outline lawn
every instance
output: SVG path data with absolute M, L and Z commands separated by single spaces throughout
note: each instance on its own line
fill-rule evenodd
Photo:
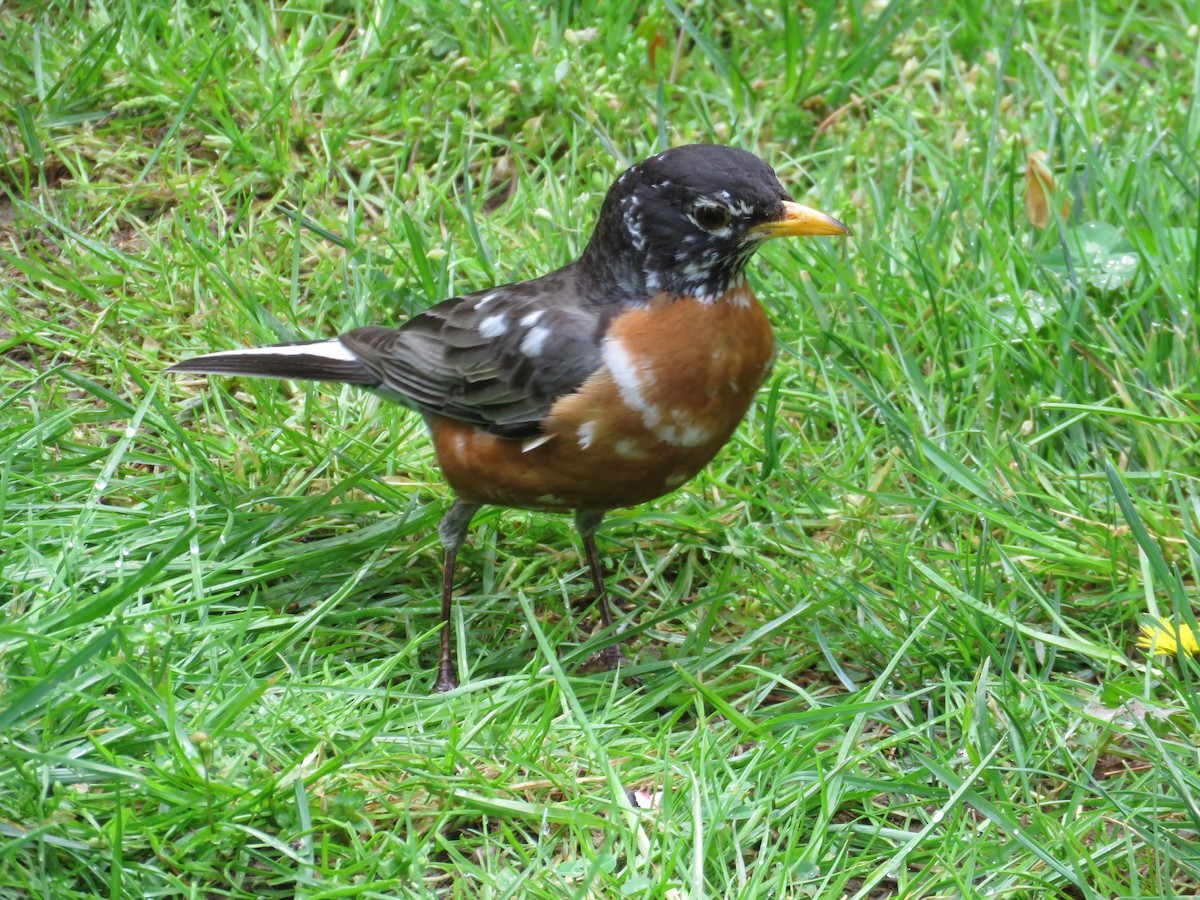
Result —
M 4 3 L 0 18 L 0 889 L 2 897 L 664 897 L 1162 897 L 1200 894 L 1200 661 L 1186 649 L 1150 655 L 1137 645 L 1141 628 L 1196 629 L 1200 536 L 1200 34 L 1184 4 L 903 2 L 600 5 L 467 2 L 211 3 Z M 665 147 L 699 140 L 743 146 L 769 161 L 797 200 L 845 220 L 855 236 L 774 242 L 749 267 L 780 341 L 776 368 L 742 428 L 703 475 L 662 501 L 614 513 L 599 536 L 638 685 L 576 669 L 603 641 L 570 518 L 503 510 L 481 514 L 460 559 L 456 616 L 464 687 L 432 693 L 442 564 L 435 525 L 449 502 L 420 417 L 349 387 L 168 375 L 168 365 L 193 354 L 395 323 L 445 297 L 550 271 L 581 251 L 606 188 L 625 166 Z

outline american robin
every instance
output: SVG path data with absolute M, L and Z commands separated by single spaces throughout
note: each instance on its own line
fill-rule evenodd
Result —
M 744 279 L 744 266 L 765 240 L 780 236 L 849 234 L 841 222 L 792 201 L 767 163 L 742 149 L 690 144 L 659 153 L 626 170 L 608 191 L 589 242 L 579 259 L 547 275 L 445 300 L 396 328 L 367 326 L 331 339 L 213 353 L 173 365 L 173 371 L 352 383 L 416 410 L 426 418 L 442 473 L 456 496 L 438 527 L 444 554 L 438 691 L 457 687 L 449 637 L 455 560 L 475 513 L 484 504 L 545 511 L 574 511 L 604 626 L 613 625 L 594 535 L 607 511 L 646 502 L 673 491 L 698 473 L 730 438 L 771 367 L 775 341 L 766 314 Z M 621 651 L 613 644 L 604 662 L 619 664 Z

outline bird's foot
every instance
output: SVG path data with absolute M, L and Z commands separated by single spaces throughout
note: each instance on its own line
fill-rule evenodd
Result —
M 452 670 L 447 667 L 440 667 L 439 672 L 435 684 L 435 691 L 438 693 L 444 693 L 452 691 L 459 687 L 459 682 Z
M 624 653 L 620 644 L 611 644 L 593 654 L 577 667 L 577 674 L 593 674 L 601 672 L 616 670 L 631 663 Z M 641 679 L 636 676 L 626 676 L 623 680 L 629 684 L 635 685 L 641 683 Z

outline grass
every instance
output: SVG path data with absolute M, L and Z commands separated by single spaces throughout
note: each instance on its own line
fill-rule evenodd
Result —
M 0 894 L 18 897 L 978 897 L 1162 897 L 1200 894 L 1200 663 L 1188 656 L 1147 658 L 1134 646 L 1141 624 L 1163 616 L 1195 629 L 1200 548 L 1200 127 L 1197 34 L 1183 6 L 1029 2 L 1023 6 L 751 3 L 736 11 L 666 0 L 640 9 L 476 3 L 180 4 L 8 4 L 1 10 L 0 321 Z M 845 219 L 856 238 L 772 246 L 755 260 L 750 278 L 770 308 L 782 346 L 774 375 L 744 427 L 704 475 L 667 500 L 613 515 L 601 539 L 642 687 L 572 670 L 596 648 L 580 550 L 566 518 L 507 512 L 482 516 L 463 555 L 457 620 L 466 686 L 451 696 L 430 696 L 441 563 L 434 526 L 449 500 L 418 419 L 350 389 L 167 377 L 165 366 L 188 354 L 397 321 L 445 296 L 549 270 L 580 250 L 605 188 L 629 161 L 695 139 L 739 144 L 767 157 L 800 200 Z M 1051 176 L 1044 229 L 1029 223 L 1026 159 L 1041 149 Z M 654 809 L 634 809 L 628 790 L 652 796 Z

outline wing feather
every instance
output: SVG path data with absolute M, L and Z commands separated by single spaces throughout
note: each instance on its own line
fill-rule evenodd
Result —
M 433 307 L 396 329 L 366 326 L 338 338 L 378 381 L 378 391 L 428 414 L 464 421 L 504 436 L 527 437 L 538 433 L 539 424 L 558 398 L 575 390 L 600 364 L 599 332 L 608 311 L 585 300 L 575 288 L 573 271 L 568 267 L 539 279 L 454 298 Z

